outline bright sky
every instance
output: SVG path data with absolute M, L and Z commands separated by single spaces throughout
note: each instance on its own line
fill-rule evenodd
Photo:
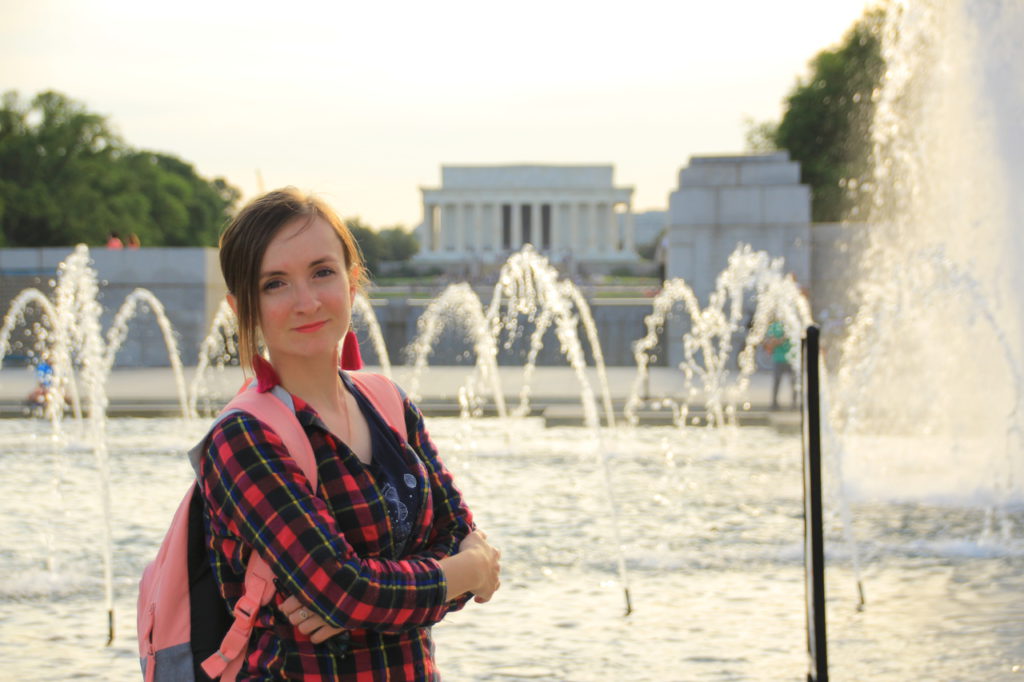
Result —
M 746 119 L 778 119 L 782 101 L 814 53 L 837 42 L 863 11 L 866 0 L 637 0 L 615 3 L 552 0 L 395 2 L 294 0 L 276 3 L 180 0 L 160 3 L 135 0 L 0 0 L 0 90 L 17 89 L 25 99 L 44 89 L 56 89 L 107 116 L 131 146 L 171 153 L 193 163 L 204 177 L 224 176 L 249 198 L 258 191 L 290 184 L 322 194 L 344 215 L 358 215 L 374 226 L 415 225 L 422 220 L 420 186 L 439 186 L 441 164 L 562 163 L 613 163 L 616 185 L 635 187 L 634 210 L 664 209 L 678 172 L 694 154 L 743 152 Z

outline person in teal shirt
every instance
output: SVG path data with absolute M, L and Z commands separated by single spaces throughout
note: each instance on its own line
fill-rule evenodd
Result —
M 783 377 L 788 376 L 790 385 L 791 401 L 791 407 L 796 408 L 797 391 L 795 381 L 795 373 L 789 361 L 789 352 L 791 348 L 791 341 L 786 337 L 784 328 L 781 322 L 775 321 L 770 324 L 766 334 L 765 347 L 772 353 L 773 369 L 772 394 L 771 410 L 779 410 L 778 395 Z

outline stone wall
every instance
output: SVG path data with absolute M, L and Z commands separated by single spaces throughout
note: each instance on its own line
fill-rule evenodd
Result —
M 105 336 L 117 311 L 135 288 L 149 289 L 160 301 L 175 331 L 182 360 L 187 365 L 195 365 L 199 347 L 226 292 L 220 273 L 216 250 L 211 248 L 143 248 L 136 250 L 118 250 L 96 249 L 89 252 L 99 281 L 100 299 L 104 312 L 101 322 Z M 6 312 L 15 296 L 25 287 L 36 287 L 51 297 L 58 266 L 72 251 L 71 247 L 0 249 L 0 304 Z M 165 342 L 153 315 L 140 309 L 129 325 L 129 334 L 115 360 L 117 366 L 165 366 L 169 364 Z M 11 359 L 17 363 L 20 353 L 16 351 Z M 37 313 L 31 312 L 28 319 L 37 319 Z
M 195 365 L 199 347 L 225 294 L 215 248 L 151 248 L 121 251 L 93 250 L 91 254 L 100 284 L 100 301 L 104 310 L 102 321 L 104 335 L 119 307 L 136 287 L 147 288 L 160 300 L 175 331 L 184 365 Z M 607 363 L 611 365 L 633 365 L 632 343 L 646 334 L 643 319 L 651 311 L 651 299 L 596 299 L 591 307 Z M 0 249 L 0 304 L 6 312 L 12 299 L 25 287 L 34 287 L 51 296 L 58 265 L 72 252 L 70 248 L 46 249 Z M 407 359 L 406 347 L 416 338 L 418 321 L 430 299 L 389 298 L 372 301 L 393 363 L 402 365 Z M 152 314 L 141 311 L 129 326 L 129 334 L 115 361 L 118 367 L 167 366 L 169 362 L 163 338 Z M 473 364 L 472 344 L 465 339 L 463 330 L 453 323 L 441 337 L 429 361 L 433 364 Z M 500 352 L 499 362 L 508 365 L 523 364 L 528 353 L 533 324 L 523 319 L 523 334 Z M 540 365 L 567 365 L 552 328 L 544 338 L 544 348 L 537 359 Z M 357 318 L 356 326 L 367 363 L 378 362 L 366 332 L 366 323 Z M 592 363 L 592 353 L 581 325 L 577 326 L 588 363 Z M 16 352 L 4 364 L 15 364 L 26 360 Z M 480 291 L 485 304 L 490 292 Z M 31 310 L 29 323 L 37 317 Z
M 798 162 L 790 161 L 786 151 L 764 155 L 720 157 L 695 157 L 679 174 L 679 189 L 670 195 L 668 277 L 684 277 L 702 301 L 713 290 L 716 277 L 726 266 L 728 257 L 741 242 L 750 244 L 756 250 L 763 250 L 775 257 L 785 257 L 787 271 L 793 272 L 801 282 L 808 283 L 811 273 L 810 188 L 799 183 L 800 170 Z

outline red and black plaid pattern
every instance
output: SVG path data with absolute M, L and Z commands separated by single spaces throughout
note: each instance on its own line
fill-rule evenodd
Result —
M 330 641 L 316 645 L 292 627 L 278 609 L 262 610 L 238 680 L 440 680 L 433 659 L 429 626 L 465 604 L 469 595 L 448 602 L 447 587 L 438 560 L 455 553 L 461 540 L 473 527 L 472 516 L 428 435 L 421 412 L 406 398 L 405 415 L 409 446 L 404 454 L 422 492 L 420 512 L 404 556 L 394 556 L 394 541 L 387 506 L 370 472 L 344 444 L 328 432 L 312 407 L 295 397 L 297 416 L 309 438 L 317 463 L 319 483 L 315 496 L 295 460 L 285 453 L 281 439 L 270 429 L 248 414 L 231 415 L 214 429 L 200 472 L 208 512 L 207 532 L 214 573 L 230 607 L 240 597 L 248 555 L 254 548 L 272 567 L 279 583 L 277 603 L 292 594 L 333 626 L 350 630 L 348 647 Z

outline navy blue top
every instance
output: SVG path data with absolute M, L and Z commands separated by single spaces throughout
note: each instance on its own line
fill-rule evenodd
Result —
M 372 457 L 368 468 L 374 478 L 383 498 L 386 502 L 395 540 L 396 558 L 401 557 L 410 537 L 414 523 L 420 512 L 421 491 L 419 481 L 426 477 L 418 457 L 409 447 L 405 446 L 383 418 L 344 371 L 339 374 L 355 399 L 369 427 Z M 412 473 L 414 467 L 418 469 L 418 476 Z

